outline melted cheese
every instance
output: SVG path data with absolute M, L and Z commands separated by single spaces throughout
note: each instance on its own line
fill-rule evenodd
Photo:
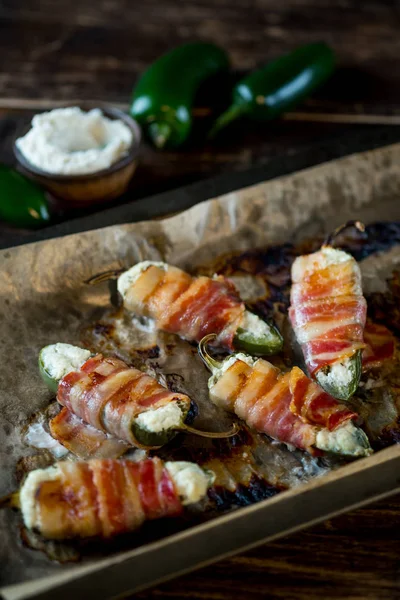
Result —
M 49 450 L 55 458 L 59 459 L 68 454 L 68 449 L 63 446 L 48 433 L 44 428 L 43 422 L 34 422 L 29 426 L 25 435 L 25 442 L 30 446 L 37 448 Z
M 136 419 L 136 423 L 142 428 L 150 432 L 156 433 L 171 429 L 178 429 L 182 423 L 183 417 L 183 413 L 178 402 L 170 402 L 169 404 L 157 409 L 147 411 L 139 415 Z
M 43 482 L 56 480 L 61 477 L 61 473 L 56 465 L 45 469 L 39 469 L 29 472 L 20 490 L 19 498 L 21 510 L 24 522 L 27 528 L 31 529 L 36 528 L 40 530 L 40 514 L 37 513 L 37 506 L 36 493 L 39 487 Z
M 347 421 L 344 425 L 332 431 L 325 429 L 320 430 L 317 434 L 316 444 L 317 448 L 327 452 L 337 453 L 343 455 L 358 457 L 365 456 L 369 456 L 373 452 L 371 448 L 366 434 L 360 429 L 354 425 L 351 421 Z
M 211 482 L 208 474 L 196 464 L 184 461 L 177 461 L 173 462 L 166 462 L 165 466 L 174 482 L 178 493 L 183 505 L 195 503 L 201 500 L 207 493 L 208 488 Z
M 351 365 L 351 361 L 352 357 L 349 357 L 342 361 L 334 363 L 330 366 L 329 371 L 325 374 L 321 369 L 316 375 L 318 382 L 322 387 L 331 386 L 347 386 L 351 383 L 354 376 L 353 368 L 352 370 Z
M 252 340 L 252 338 L 262 338 L 267 341 L 270 340 L 275 339 L 276 334 L 273 333 L 271 328 L 269 324 L 253 313 L 246 310 L 244 313 L 242 323 L 241 321 L 240 327 L 246 331 L 246 333 L 242 332 L 240 338 L 245 339 L 248 333 L 250 343 Z
M 44 347 L 40 353 L 40 359 L 47 374 L 53 379 L 57 381 L 63 378 L 64 376 L 73 371 L 79 370 L 82 365 L 90 358 L 91 354 L 89 350 L 83 349 L 69 344 L 61 343 L 58 343 Z

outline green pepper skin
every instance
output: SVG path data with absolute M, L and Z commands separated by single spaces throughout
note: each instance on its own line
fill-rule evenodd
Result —
M 179 430 L 175 429 L 164 430 L 157 433 L 148 431 L 135 423 L 132 424 L 132 432 L 139 445 L 151 448 L 157 448 L 163 446 L 173 439 L 179 432 Z M 190 419 L 192 408 L 192 401 L 191 404 L 186 411 L 182 411 L 182 426 Z
M 294 108 L 330 77 L 334 69 L 335 58 L 332 49 L 323 42 L 305 45 L 269 63 L 265 67 L 251 73 L 234 86 L 231 106 L 217 119 L 210 133 L 210 137 L 234 120 L 244 115 L 258 121 L 267 121 L 275 118 L 285 112 Z
M 56 394 L 58 389 L 58 385 L 59 381 L 58 380 L 51 377 L 45 368 L 44 365 L 43 361 L 41 357 L 41 353 L 40 351 L 38 361 L 40 374 L 44 382 L 47 386 L 49 390 Z
M 162 56 L 151 65 L 140 78 L 134 90 L 130 112 L 143 128 L 146 135 L 157 148 L 178 147 L 186 141 L 191 131 L 192 121 L 191 111 L 196 93 L 203 82 L 219 72 L 227 70 L 229 66 L 229 61 L 225 52 L 213 44 L 199 42 L 186 44 L 176 48 Z
M 48 204 L 43 190 L 37 185 L 25 178 L 21 174 L 5 165 L 0 164 L 0 219 L 18 227 L 31 228 L 41 227 L 50 221 Z
M 332 383 L 331 384 L 323 383 L 323 385 L 318 377 L 318 371 L 316 374 L 316 379 L 319 385 L 329 394 L 335 398 L 345 401 L 348 401 L 354 394 L 358 388 L 362 371 L 362 351 L 358 350 L 350 359 L 350 363 L 349 367 L 352 375 L 351 380 L 346 386 L 341 381 L 337 381 L 336 384 Z
M 166 430 L 158 433 L 150 432 L 142 428 L 135 424 L 132 424 L 132 430 L 133 434 L 138 443 L 143 447 L 154 448 L 158 448 L 163 446 L 173 439 L 177 435 L 178 431 L 176 430 Z
M 281 351 L 283 346 L 283 339 L 277 328 L 270 324 L 269 324 L 272 336 L 267 338 L 261 337 L 256 337 L 251 333 L 244 329 L 238 328 L 234 337 L 233 344 L 236 350 L 242 351 L 249 355 L 262 356 L 267 356 L 275 354 Z

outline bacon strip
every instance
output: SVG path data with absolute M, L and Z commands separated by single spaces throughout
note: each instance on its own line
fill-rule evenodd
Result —
M 128 444 L 90 426 L 64 407 L 54 418 L 50 420 L 49 425 L 51 435 L 65 447 L 76 456 L 82 460 L 88 460 L 94 458 L 100 459 L 113 458 L 117 458 L 124 454 L 130 447 Z
M 187 340 L 199 342 L 206 334 L 214 333 L 218 335 L 217 344 L 233 351 L 233 337 L 243 318 L 245 307 L 232 283 L 221 276 L 213 279 L 206 277 L 193 278 L 176 267 L 170 267 L 165 271 L 161 268 L 153 265 L 143 271 L 129 289 L 125 296 L 124 303 L 126 308 L 140 315 L 153 318 L 158 329 L 174 333 Z
M 294 367 L 290 373 L 290 381 L 289 385 L 292 396 L 290 405 L 290 409 L 293 413 L 301 418 L 303 422 L 315 424 L 328 429 L 332 431 L 348 420 L 358 419 L 358 415 L 350 410 L 327 393 L 319 386 L 305 375 L 298 367 Z
M 374 323 L 370 320 L 367 320 L 366 326 L 364 332 L 364 340 L 366 343 L 366 347 L 363 353 L 363 370 L 379 366 L 386 360 L 393 358 L 395 350 L 395 336 L 383 325 Z
M 321 368 L 352 356 L 357 351 L 365 348 L 363 333 L 366 317 L 366 302 L 362 294 L 360 272 L 357 264 L 353 258 L 323 267 L 324 248 L 318 252 L 296 259 L 292 268 L 291 306 L 289 310 L 289 316 L 298 341 L 301 345 L 308 371 L 312 376 Z
M 142 447 L 136 439 L 132 427 L 135 417 L 148 410 L 155 410 L 173 401 L 179 401 L 189 409 L 191 400 L 186 395 L 171 392 L 162 386 L 153 378 L 132 367 L 128 367 L 124 362 L 114 357 L 105 358 L 100 354 L 91 358 L 81 367 L 80 371 L 68 373 L 59 383 L 57 397 L 58 402 L 69 411 L 99 431 L 109 434 L 131 445 Z M 64 415 L 52 425 L 58 430 L 59 440 L 66 446 L 74 430 L 65 423 L 70 425 L 71 418 Z M 76 440 L 76 446 L 91 446 L 90 440 Z M 85 431 L 80 426 L 79 433 L 83 435 Z
M 250 426 L 262 433 L 315 455 L 321 453 L 315 446 L 317 432 L 322 426 L 332 430 L 340 426 L 344 421 L 357 418 L 357 415 L 324 392 L 317 384 L 304 375 L 296 366 L 289 372 L 284 374 L 270 363 L 262 359 L 257 360 L 252 367 L 238 359 L 225 371 L 211 390 L 211 398 L 220 406 L 235 413 Z
M 180 515 L 183 509 L 173 482 L 161 459 L 155 458 L 139 462 L 110 460 L 94 460 L 87 462 L 59 462 L 56 466 L 59 472 L 59 478 L 41 482 L 36 492 L 36 527 L 44 537 L 51 539 L 83 538 L 96 536 L 109 537 L 137 529 L 147 520 Z

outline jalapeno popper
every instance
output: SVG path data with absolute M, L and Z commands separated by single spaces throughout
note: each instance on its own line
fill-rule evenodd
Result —
M 0 507 L 18 507 L 21 511 L 25 526 L 48 539 L 58 540 L 62 539 L 100 537 L 106 538 L 136 530 L 147 520 L 178 516 L 183 512 L 185 506 L 199 501 L 206 496 L 208 488 L 212 483 L 214 475 L 189 462 L 165 462 L 155 458 L 136 462 L 125 460 L 95 460 L 84 462 L 61 461 L 48 468 L 34 470 L 28 474 L 19 492 L 11 494 L 0 501 Z
M 347 400 L 353 395 L 359 384 L 362 365 L 362 352 L 365 347 L 363 333 L 366 320 L 367 304 L 362 292 L 360 268 L 354 258 L 346 252 L 333 248 L 327 242 L 319 251 L 309 255 L 299 257 L 293 262 L 292 271 L 291 304 L 289 315 L 297 340 L 301 346 L 308 371 L 328 393 L 337 398 Z
M 157 328 L 164 331 L 174 333 L 187 340 L 198 342 L 206 335 L 214 332 L 217 336 L 215 344 L 230 351 L 241 349 L 255 355 L 269 355 L 280 351 L 283 343 L 281 335 L 277 329 L 246 309 L 233 284 L 222 276 L 210 277 L 193 277 L 178 268 L 163 263 L 146 261 L 137 264 L 118 277 L 118 288 L 126 308 L 138 315 L 153 319 Z
M 372 453 L 366 434 L 353 423 L 359 416 L 324 391 L 297 367 L 293 367 L 290 372 L 284 373 L 263 359 L 254 359 L 247 355 L 240 353 L 232 355 L 222 362 L 217 361 L 208 355 L 206 348 L 209 337 L 205 337 L 199 345 L 199 352 L 212 374 L 209 380 L 210 399 L 217 405 L 235 414 L 258 432 L 264 433 L 277 440 L 313 454 L 319 454 L 323 451 L 350 456 L 366 456 Z
M 89 351 L 67 344 L 58 343 L 43 348 L 39 356 L 39 368 L 46 383 L 53 389 L 57 388 L 57 400 L 64 407 L 59 414 L 50 421 L 50 431 L 53 437 L 75 454 L 82 458 L 90 457 L 92 447 L 98 450 L 98 446 L 110 443 L 109 435 L 122 444 L 120 454 L 126 450 L 128 445 L 145 448 L 156 448 L 165 444 L 180 430 L 186 430 L 209 437 L 223 437 L 231 434 L 202 432 L 189 427 L 185 422 L 192 405 L 190 398 L 186 395 L 170 391 L 158 383 L 156 379 L 128 365 L 116 357 L 91 356 Z

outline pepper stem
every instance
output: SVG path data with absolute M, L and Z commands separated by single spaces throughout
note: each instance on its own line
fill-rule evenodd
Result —
M 206 347 L 209 342 L 217 338 L 217 334 L 209 334 L 202 338 L 199 344 L 198 348 L 198 352 L 204 363 L 207 367 L 212 373 L 217 370 L 221 369 L 223 363 L 216 360 L 208 354 Z
M 244 114 L 246 110 L 246 106 L 241 104 L 233 104 L 224 112 L 217 118 L 213 126 L 209 132 L 207 137 L 210 139 L 214 138 L 217 133 L 223 128 L 230 124 L 233 121 L 240 117 Z
M 147 133 L 152 142 L 157 149 L 163 149 L 170 139 L 172 135 L 172 128 L 170 124 L 165 122 L 152 122 L 148 127 Z
M 322 247 L 332 246 L 334 239 L 341 233 L 348 228 L 352 227 L 356 228 L 359 232 L 365 232 L 365 225 L 361 221 L 355 220 L 350 220 L 347 222 L 337 227 L 334 231 L 329 234 L 322 245 Z
M 212 432 L 200 430 L 192 427 L 185 424 L 182 424 L 180 428 L 181 429 L 189 433 L 197 435 L 201 437 L 215 439 L 219 439 L 232 437 L 237 434 L 239 430 L 239 426 L 234 422 L 232 428 L 229 432 Z
M 95 285 L 111 279 L 115 279 L 126 270 L 122 268 L 118 269 L 110 270 L 103 272 L 97 274 L 84 281 L 85 284 L 90 285 Z
M 19 508 L 20 506 L 19 497 L 19 493 L 17 492 L 13 492 L 1 498 L 0 499 L 0 509 L 7 508 Z

